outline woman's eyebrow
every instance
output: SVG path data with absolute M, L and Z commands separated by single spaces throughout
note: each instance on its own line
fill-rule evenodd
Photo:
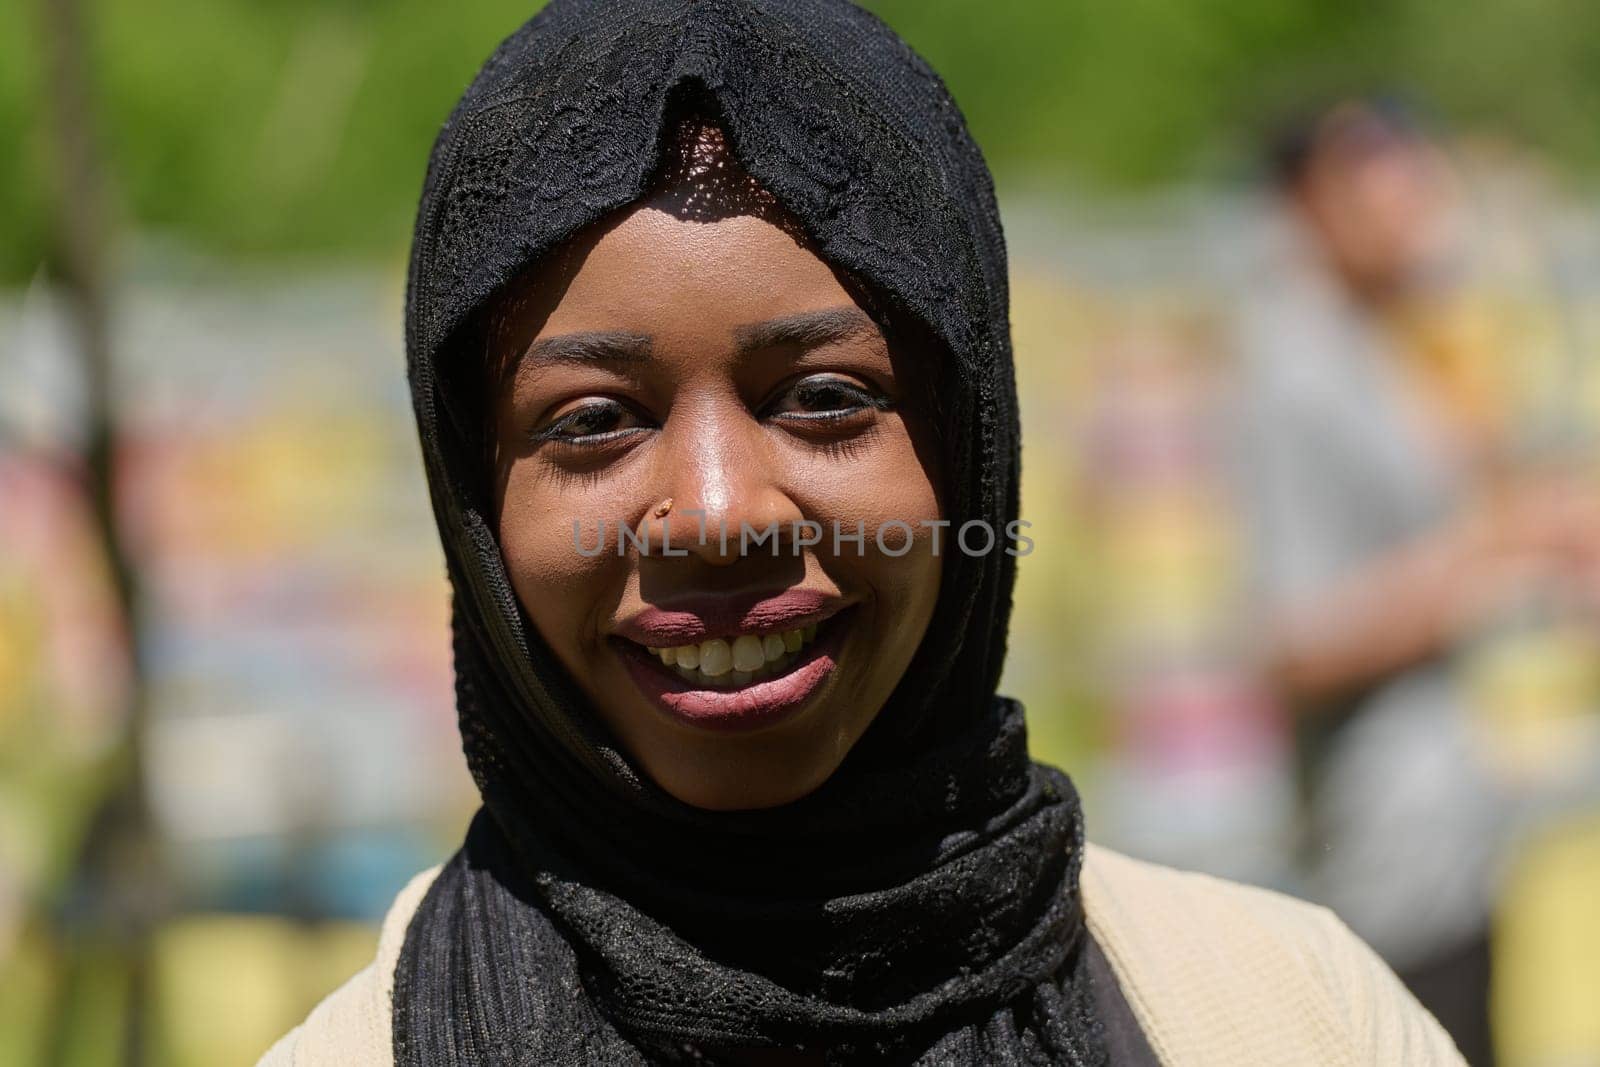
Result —
M 522 362 L 588 364 L 600 362 L 635 363 L 649 359 L 651 340 L 648 336 L 617 331 L 583 331 L 538 339 L 527 349 Z
M 876 330 L 876 323 L 858 307 L 846 305 L 838 307 L 799 313 L 737 328 L 735 332 L 735 341 L 741 354 L 761 349 L 786 345 L 810 347 L 841 341 L 865 331 Z

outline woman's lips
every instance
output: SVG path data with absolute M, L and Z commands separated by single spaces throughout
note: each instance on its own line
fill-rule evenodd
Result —
M 798 712 L 833 674 L 850 619 L 841 612 L 824 619 L 817 627 L 814 640 L 770 665 L 780 672 L 726 687 L 713 687 L 711 683 L 725 681 L 731 670 L 715 680 L 700 679 L 698 670 L 689 671 L 696 679 L 682 677 L 683 668 L 667 665 L 659 656 L 632 640 L 619 638 L 612 640 L 637 687 L 663 712 L 684 723 L 701 728 L 728 731 L 754 730 L 781 721 Z
M 678 597 L 665 606 L 648 606 L 616 624 L 613 634 L 652 649 L 696 644 L 711 638 L 733 638 L 743 634 L 761 635 L 795 630 L 820 623 L 842 610 L 848 602 L 836 594 L 804 589 L 791 589 L 772 595 Z

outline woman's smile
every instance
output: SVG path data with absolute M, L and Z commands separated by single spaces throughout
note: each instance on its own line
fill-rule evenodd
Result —
M 717 730 L 755 730 L 798 715 L 823 693 L 835 675 L 851 623 L 849 602 L 833 594 L 797 587 L 773 596 L 750 598 L 699 597 L 676 601 L 671 608 L 648 607 L 620 621 L 608 639 L 638 689 L 666 714 L 687 725 Z

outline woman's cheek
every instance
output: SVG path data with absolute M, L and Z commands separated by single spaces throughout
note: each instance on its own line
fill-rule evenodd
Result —
M 563 492 L 548 478 L 513 469 L 501 508 L 500 542 L 511 581 L 526 611 L 553 644 L 567 643 L 549 629 L 560 625 L 576 630 L 580 623 L 556 619 L 578 604 L 594 606 L 604 602 L 625 563 L 616 553 L 618 516 L 626 514 L 621 505 L 583 491 Z
M 925 622 L 937 594 L 942 568 L 942 556 L 952 550 L 951 528 L 944 524 L 931 473 L 925 468 L 907 434 L 895 437 L 897 447 L 886 456 L 887 466 L 875 479 L 881 487 L 876 496 L 876 528 L 884 532 L 880 543 L 875 537 L 867 549 L 876 555 L 873 565 L 878 572 L 877 581 L 884 596 L 907 623 Z
M 843 535 L 855 536 L 858 522 L 865 528 L 866 552 L 900 554 L 904 545 L 906 557 L 915 557 L 933 544 L 935 530 L 929 525 L 940 518 L 940 506 L 930 476 L 907 438 L 899 437 L 882 443 L 869 454 L 848 458 L 820 473 L 814 498 L 827 517 L 822 520 L 830 537 L 835 516 Z M 842 551 L 855 552 L 854 543 L 845 540 Z M 945 537 L 940 537 L 939 552 L 943 551 Z
M 931 479 L 908 440 L 902 439 L 874 450 L 871 457 L 858 456 L 835 467 L 815 497 L 812 517 L 824 527 L 818 550 L 828 570 L 836 570 L 843 585 L 866 583 L 891 617 L 914 622 L 935 599 L 941 572 L 941 556 L 951 549 L 951 528 L 939 525 L 941 511 Z M 835 525 L 838 530 L 837 547 L 834 540 Z

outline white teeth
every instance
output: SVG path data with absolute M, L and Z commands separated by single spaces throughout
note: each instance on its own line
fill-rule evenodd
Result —
M 788 669 L 796 654 L 816 636 L 816 625 L 764 635 L 744 634 L 731 639 L 715 638 L 696 644 L 662 647 L 645 646 L 648 651 L 686 680 L 714 688 L 727 688 L 744 685 L 758 678 L 780 673 Z
M 732 649 L 726 640 L 713 639 L 700 643 L 700 671 L 709 677 L 716 677 L 726 673 L 733 668 L 734 664 Z
M 732 660 L 734 669 L 740 671 L 753 671 L 765 664 L 762 638 L 751 635 L 741 635 L 735 639 L 732 645 Z

